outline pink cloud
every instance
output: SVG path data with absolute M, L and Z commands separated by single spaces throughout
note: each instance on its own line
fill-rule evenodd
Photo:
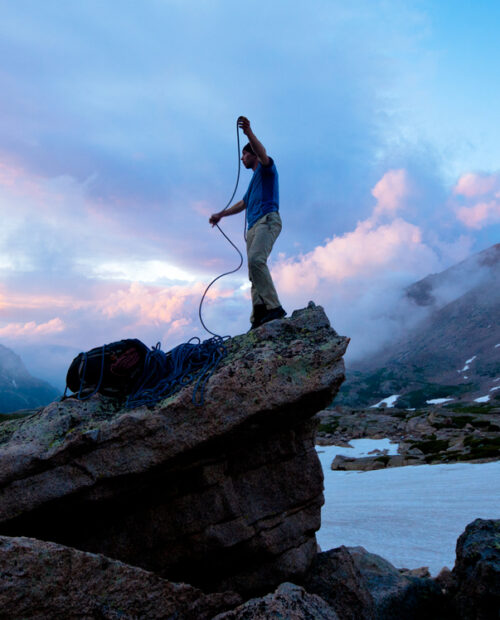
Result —
M 0 187 L 9 192 L 11 196 L 17 198 L 21 197 L 39 200 L 46 199 L 51 195 L 47 188 L 45 180 L 38 176 L 28 172 L 21 167 L 10 163 L 9 154 L 0 154 Z
M 500 173 L 479 175 L 481 174 L 472 173 L 462 175 L 453 189 L 453 194 L 462 197 L 460 200 L 462 204 L 456 207 L 456 213 L 457 217 L 463 224 L 469 228 L 477 230 L 500 221 Z
M 63 321 L 59 318 L 55 318 L 45 323 L 37 323 L 34 321 L 23 323 L 10 323 L 0 329 L 0 337 L 7 338 L 42 336 L 53 334 L 64 331 L 65 325 Z
M 423 244 L 421 232 L 418 227 L 397 217 L 391 224 L 375 226 L 369 221 L 359 223 L 355 230 L 340 237 L 335 237 L 324 245 L 316 247 L 312 252 L 297 258 L 283 259 L 274 266 L 273 275 L 277 281 L 279 289 L 290 293 L 299 289 L 310 294 L 329 283 L 335 285 L 349 278 L 374 277 L 382 271 L 414 270 L 419 265 L 433 264 L 434 256 L 431 250 Z
M 457 218 L 461 221 L 469 228 L 480 229 L 490 224 L 500 222 L 500 200 L 490 200 L 492 201 L 478 203 L 470 207 L 462 207 L 457 210 Z
M 111 293 L 98 304 L 98 310 L 108 318 L 113 318 L 128 315 L 134 324 L 139 325 L 175 324 L 178 328 L 186 325 L 185 318 L 187 314 L 192 314 L 195 307 L 199 302 L 206 287 L 205 283 L 194 283 L 190 285 L 165 288 L 145 285 L 134 281 L 128 288 L 122 288 Z M 208 292 L 206 299 L 207 303 L 233 296 L 235 291 L 231 289 L 212 288 Z
M 376 184 L 371 193 L 377 200 L 377 204 L 372 215 L 376 217 L 383 214 L 393 215 L 404 206 L 404 201 L 411 192 L 411 186 L 407 172 L 402 168 L 397 170 L 391 170 L 384 174 L 381 180 Z
M 466 173 L 460 177 L 457 183 L 453 189 L 453 194 L 460 195 L 467 197 L 475 197 L 485 195 L 500 189 L 500 177 L 498 174 L 482 175 L 474 173 Z

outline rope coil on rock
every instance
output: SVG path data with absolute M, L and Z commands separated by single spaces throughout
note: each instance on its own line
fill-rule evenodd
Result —
M 133 408 L 145 405 L 152 405 L 163 399 L 170 397 L 182 388 L 197 379 L 193 392 L 192 403 L 200 406 L 204 404 L 204 392 L 207 382 L 214 372 L 220 361 L 228 354 L 222 338 L 217 336 L 201 342 L 197 337 L 191 339 L 187 342 L 179 345 L 167 353 L 161 351 L 159 342 L 146 356 L 143 373 L 134 392 L 127 397 L 126 407 Z

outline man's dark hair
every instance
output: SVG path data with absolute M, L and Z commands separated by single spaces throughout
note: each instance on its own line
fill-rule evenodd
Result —
M 248 143 L 243 147 L 243 151 L 246 151 L 255 156 L 256 155 L 250 143 Z

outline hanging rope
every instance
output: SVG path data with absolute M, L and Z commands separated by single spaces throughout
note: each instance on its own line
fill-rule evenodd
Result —
M 210 330 L 206 325 L 202 316 L 202 306 L 209 289 L 221 278 L 237 272 L 243 264 L 243 256 L 238 248 L 217 223 L 216 225 L 220 232 L 238 253 L 240 261 L 236 268 L 219 275 L 211 281 L 205 290 L 200 301 L 198 314 L 201 324 L 206 331 L 211 334 L 212 338 L 201 342 L 199 338 L 193 338 L 187 343 L 179 345 L 167 354 L 160 350 L 160 343 L 148 354 L 145 364 L 144 375 L 139 383 L 139 387 L 127 399 L 127 407 L 133 407 L 144 405 L 153 404 L 172 395 L 185 385 L 197 379 L 192 398 L 193 404 L 202 405 L 204 401 L 204 391 L 207 382 L 214 372 L 221 359 L 227 355 L 227 350 L 224 343 L 228 336 L 223 337 Z M 236 124 L 238 166 L 235 187 L 229 200 L 222 211 L 229 208 L 235 196 L 239 183 L 241 169 L 239 128 L 237 119 Z M 245 212 L 245 232 L 246 230 L 246 210 Z M 166 368 L 170 363 L 171 369 Z M 197 340 L 197 344 L 192 343 Z
M 162 351 L 160 343 L 148 351 L 144 363 L 143 373 L 126 400 L 125 406 L 129 408 L 151 405 L 174 394 L 183 387 L 196 380 L 191 401 L 196 405 L 203 405 L 205 387 L 219 363 L 227 354 L 227 349 L 223 342 L 230 336 L 223 337 L 208 329 L 202 317 L 202 305 L 209 290 L 220 278 L 237 272 L 243 264 L 243 254 L 217 223 L 217 228 L 238 253 L 240 261 L 237 267 L 214 278 L 206 288 L 200 302 L 198 315 L 203 328 L 213 336 L 202 342 L 196 337 L 176 347 L 167 353 Z M 87 353 L 85 353 L 80 388 L 76 397 L 80 400 L 86 400 L 99 391 L 103 381 L 105 364 L 106 344 L 102 349 L 102 357 L 99 381 L 90 394 L 82 395 L 87 365 Z M 239 127 L 236 121 L 238 166 L 236 183 L 230 199 L 222 211 L 229 208 L 235 196 L 239 183 L 241 169 Z M 245 212 L 245 233 L 246 231 L 246 210 Z M 66 398 L 67 385 L 63 398 Z
M 199 307 L 199 319 L 204 329 L 214 337 L 221 338 L 221 336 L 208 329 L 202 317 L 202 306 L 209 289 L 221 278 L 234 273 L 238 271 L 243 264 L 243 256 L 239 249 L 220 227 L 218 223 L 216 226 L 229 243 L 232 245 L 237 252 L 240 258 L 239 266 L 232 270 L 221 274 L 211 281 L 205 290 L 201 299 Z M 237 177 L 235 187 L 230 199 L 222 211 L 224 211 L 229 208 L 233 200 L 237 190 L 239 182 L 241 169 L 240 150 L 240 141 L 238 123 L 237 119 L 236 125 L 238 162 Z M 246 228 L 246 209 L 245 211 L 245 230 Z

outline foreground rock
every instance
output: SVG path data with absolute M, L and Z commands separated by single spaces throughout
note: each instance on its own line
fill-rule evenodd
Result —
M 457 542 L 457 557 L 455 566 L 452 572 L 454 582 L 451 588 L 454 598 L 455 609 L 459 618 L 466 620 L 497 620 L 500 616 L 500 520 L 489 520 L 477 519 L 468 526 Z
M 303 588 L 291 583 L 282 583 L 275 592 L 258 599 L 252 599 L 234 610 L 219 615 L 213 620 L 265 620 L 269 619 L 304 620 L 340 620 L 333 609 L 320 597 L 306 592 Z
M 435 579 L 431 579 L 426 569 L 397 569 L 384 559 L 359 547 L 352 548 L 340 547 L 317 555 L 301 585 L 283 583 L 274 592 L 245 602 L 234 592 L 207 594 L 186 584 L 172 583 L 152 573 L 102 556 L 32 539 L 0 537 L 0 618 L 52 618 L 92 618 L 131 620 L 136 618 L 189 620 L 211 618 L 218 620 L 273 620 L 280 618 L 295 620 L 421 620 L 497 620 L 500 607 L 499 558 L 498 540 L 500 521 L 478 520 L 467 527 L 457 543 L 457 561 L 453 571 L 445 570 Z
M 209 619 L 220 612 L 234 607 L 242 601 L 239 595 L 230 592 L 205 595 L 199 590 L 185 584 L 172 583 L 147 571 L 112 560 L 103 556 L 79 551 L 59 545 L 26 538 L 11 538 L 0 536 L 0 561 L 1 567 L 0 590 L 0 615 L 4 618 L 27 618 L 44 620 L 48 618 L 92 618 L 125 620 L 139 618 L 157 619 L 178 618 L 197 620 Z
M 441 619 L 447 618 L 447 602 L 439 586 L 432 579 L 404 575 L 386 560 L 379 556 L 368 552 L 362 547 L 343 547 L 343 546 L 317 555 L 303 583 L 308 592 L 317 594 L 331 606 L 342 620 L 364 620 L 385 619 L 398 620 Z
M 323 500 L 321 467 L 314 448 L 315 413 L 331 402 L 344 378 L 343 356 L 349 340 L 336 335 L 322 309 L 311 304 L 307 309 L 294 312 L 290 319 L 274 321 L 227 342 L 229 354 L 208 382 L 203 407 L 192 405 L 192 385 L 150 409 L 144 407 L 131 411 L 115 410 L 113 402 L 97 398 L 82 402 L 71 400 L 52 404 L 33 417 L 0 424 L 0 535 L 36 537 L 104 555 L 153 571 L 173 581 L 184 581 L 209 590 L 266 591 L 282 582 L 301 578 L 316 553 L 315 531 L 320 527 L 320 511 Z

